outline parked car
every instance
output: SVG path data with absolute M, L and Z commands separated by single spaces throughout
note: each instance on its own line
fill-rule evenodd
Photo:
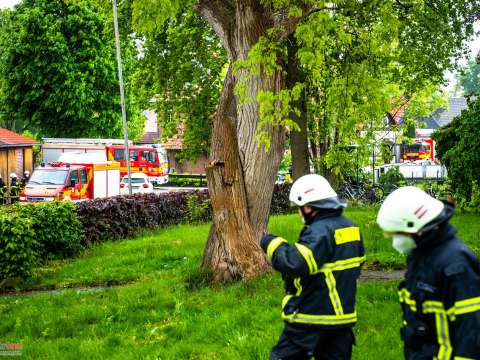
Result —
M 131 178 L 132 194 L 141 193 L 154 193 L 154 188 L 147 175 L 143 173 L 132 173 Z M 120 195 L 129 195 L 129 182 L 128 175 L 125 175 L 122 179 L 120 185 Z

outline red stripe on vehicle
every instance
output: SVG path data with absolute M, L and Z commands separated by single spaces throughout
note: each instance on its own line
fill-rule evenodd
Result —
M 424 206 L 425 205 L 421 205 L 414 213 L 416 215 L 419 213 Z
M 306 194 L 315 190 L 316 189 L 312 188 L 308 190 L 303 193 Z

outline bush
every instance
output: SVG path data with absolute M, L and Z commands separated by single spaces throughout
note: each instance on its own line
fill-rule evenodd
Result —
M 391 166 L 386 173 L 382 174 L 379 178 L 379 183 L 384 190 L 385 194 L 388 194 L 405 183 L 405 179 L 403 175 L 397 166 Z
M 98 199 L 77 204 L 77 214 L 84 228 L 85 234 L 84 245 L 110 240 L 114 240 L 129 237 L 133 235 L 141 229 L 150 229 L 178 224 L 185 221 L 187 212 L 187 193 L 181 192 L 176 193 L 158 194 L 139 194 L 128 196 L 123 196 L 107 199 Z
M 194 223 L 207 222 L 212 220 L 213 216 L 213 211 L 211 201 L 208 196 L 208 191 L 201 192 L 203 193 L 198 192 L 192 193 L 187 194 L 187 200 L 186 219 L 188 223 Z
M 81 244 L 84 237 L 83 228 L 75 212 L 75 205 L 69 201 L 61 202 L 54 201 L 46 203 L 21 205 L 17 207 L 17 211 L 25 218 L 31 219 L 33 228 L 37 242 L 39 256 L 43 259 L 51 259 L 71 257 L 79 253 L 82 248 Z
M 37 263 L 38 255 L 35 250 L 37 243 L 35 240 L 35 233 L 32 224 L 32 220 L 15 211 L 3 211 L 0 215 L 0 280 L 8 278 L 21 277 L 23 278 L 29 275 L 33 266 Z

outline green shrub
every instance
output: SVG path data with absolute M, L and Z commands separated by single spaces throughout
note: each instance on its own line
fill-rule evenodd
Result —
M 206 193 L 191 193 L 187 195 L 186 212 L 186 218 L 188 223 L 198 223 L 211 221 L 212 217 L 212 208 L 211 201 L 208 197 Z
M 391 166 L 385 174 L 382 174 L 379 178 L 379 184 L 383 187 L 385 194 L 388 194 L 405 183 L 405 178 L 400 172 L 399 168 L 395 166 Z
M 32 220 L 15 211 L 3 211 L 0 214 L 0 281 L 7 278 L 20 277 L 24 278 L 29 275 L 33 266 L 37 263 L 38 255 L 35 251 L 37 244 L 32 224 Z
M 77 216 L 74 203 L 68 201 L 60 202 L 55 201 L 46 203 L 22 205 L 18 207 L 18 211 L 25 217 L 31 219 L 33 228 L 38 245 L 38 252 L 42 259 L 51 259 L 72 257 L 79 253 L 82 248 L 81 243 L 84 237 L 83 228 Z

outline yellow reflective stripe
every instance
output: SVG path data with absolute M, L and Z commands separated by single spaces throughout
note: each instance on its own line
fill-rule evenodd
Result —
M 271 259 L 276 249 L 282 244 L 287 242 L 286 240 L 280 237 L 279 237 L 272 239 L 267 248 L 267 256 Z
M 444 307 L 442 303 L 438 301 L 425 301 L 422 305 L 422 312 L 425 313 L 433 313 L 446 314 Z
M 437 340 L 440 346 L 439 351 L 437 357 L 438 360 L 450 360 L 453 350 L 450 341 L 448 322 L 445 310 L 443 313 L 437 312 L 435 314 L 435 318 L 437 333 Z
M 458 301 L 455 302 L 454 306 L 453 306 L 447 311 L 447 315 L 449 316 L 452 321 L 454 321 L 457 315 L 460 315 L 478 311 L 480 310 L 480 297 L 474 297 L 476 298 L 471 298 Z
M 398 292 L 399 299 L 400 303 L 404 303 L 408 305 L 412 311 L 416 312 L 416 301 L 413 299 L 411 299 L 411 293 L 405 288 L 404 288 L 399 291 Z
M 445 310 L 442 302 L 430 300 L 426 301 L 422 304 L 422 312 L 426 314 L 431 313 L 435 314 L 435 319 L 437 335 L 437 340 L 440 347 L 437 356 L 437 360 L 450 360 L 453 350 L 450 342 L 449 327 L 447 316 L 447 312 Z
M 302 293 L 301 278 L 295 278 L 294 281 L 294 285 L 296 288 L 297 289 L 296 296 L 298 296 Z
M 282 318 L 286 321 L 292 323 L 314 324 L 317 325 L 338 325 L 354 323 L 357 321 L 357 316 L 356 312 L 351 314 L 339 315 L 315 315 L 309 314 L 295 313 L 288 315 L 282 314 Z
M 304 258 L 308 266 L 310 274 L 314 274 L 316 273 L 318 269 L 312 250 L 306 246 L 303 245 L 298 243 L 294 243 L 300 253 Z
M 294 285 L 297 290 L 295 296 L 300 296 L 302 292 L 303 289 L 301 283 L 301 278 L 299 277 L 294 279 Z M 282 301 L 282 310 L 294 295 L 289 294 L 284 297 Z
M 361 237 L 360 236 L 360 231 L 358 227 L 350 227 L 346 228 L 340 229 L 335 230 L 335 234 L 334 235 L 336 244 L 339 245 L 347 243 L 356 241 L 360 241 Z
M 343 260 L 341 260 L 331 263 L 327 263 L 323 264 L 323 265 L 319 271 L 319 272 L 334 271 L 339 271 L 348 269 L 356 267 L 360 267 L 362 263 L 366 260 L 366 259 L 365 255 L 361 257 L 356 257 Z
M 456 356 L 455 355 L 454 360 L 474 360 L 476 359 L 463 357 L 457 356 Z
M 343 315 L 343 309 L 339 294 L 336 288 L 336 281 L 334 276 L 333 275 L 332 271 L 326 271 L 324 272 L 325 276 L 325 280 L 329 290 L 329 296 L 336 315 Z
M 294 295 L 287 295 L 283 298 L 282 303 L 282 309 L 285 308 L 285 307 L 290 300 L 293 296 Z

